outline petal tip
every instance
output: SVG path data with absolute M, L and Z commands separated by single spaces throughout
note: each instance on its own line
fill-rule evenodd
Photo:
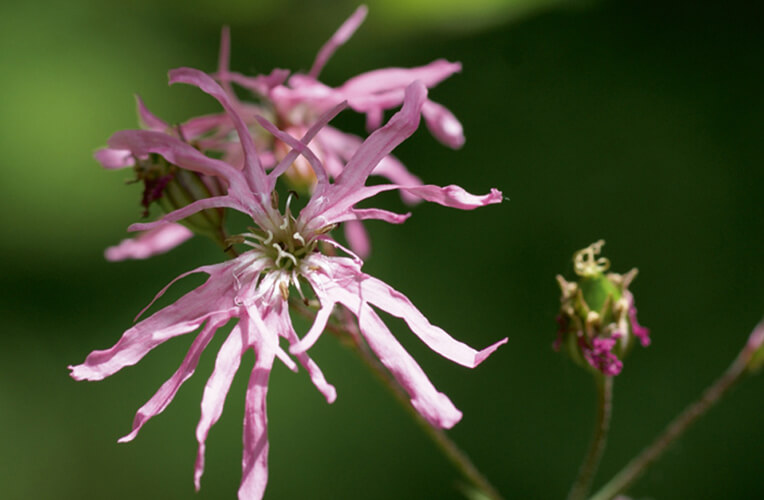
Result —
M 130 433 L 122 437 L 117 440 L 118 443 L 124 443 L 131 442 L 137 435 L 139 429 L 133 429 Z
M 501 340 L 493 344 L 478 352 L 475 357 L 475 366 L 479 365 L 502 345 L 508 342 L 508 337 L 506 337 Z
M 491 188 L 490 194 L 488 195 L 487 204 L 494 204 L 501 203 L 505 199 L 501 191 L 495 188 Z
M 330 385 L 329 385 L 326 390 L 325 395 L 326 400 L 328 404 L 331 404 L 335 402 L 337 397 L 337 393 L 335 387 Z
M 79 365 L 74 366 L 70 365 L 67 367 L 70 371 L 70 377 L 77 381 L 95 381 L 100 380 L 104 377 L 99 376 L 91 370 L 90 370 L 83 364 Z

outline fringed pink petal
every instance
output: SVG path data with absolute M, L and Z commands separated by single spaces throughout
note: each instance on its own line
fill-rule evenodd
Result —
M 139 120 L 143 128 L 150 130 L 161 132 L 165 132 L 169 128 L 168 124 L 149 111 L 141 98 L 137 95 L 135 95 L 137 109 Z
M 320 133 L 316 140 L 323 153 L 323 158 L 322 158 L 324 166 L 329 176 L 335 178 L 340 175 L 345 165 L 345 161 L 338 155 L 336 151 L 327 146 L 323 141 Z
M 232 294 L 233 284 L 231 275 L 225 271 L 232 264 L 226 263 L 213 266 L 205 266 L 191 272 L 207 272 L 211 276 L 205 283 L 183 296 L 172 304 L 162 309 L 128 329 L 114 346 L 109 349 L 91 352 L 82 364 L 69 367 L 71 376 L 77 380 L 100 380 L 115 373 L 125 367 L 134 365 L 155 347 L 172 338 L 195 330 L 211 316 L 220 314 L 232 316 L 233 299 Z
M 343 45 L 353 34 L 363 22 L 367 14 L 368 10 L 366 6 L 362 5 L 356 9 L 356 10 L 340 27 L 324 45 L 319 51 L 312 67 L 309 73 L 309 77 L 317 78 L 323 67 L 339 46 Z
M 229 320 L 225 316 L 221 321 L 211 318 L 194 340 L 182 363 L 175 373 L 165 382 L 149 401 L 138 410 L 134 419 L 131 432 L 117 441 L 121 443 L 132 441 L 137 435 L 142 427 L 148 420 L 161 413 L 171 403 L 182 384 L 193 375 L 201 355 L 219 327 Z
M 358 218 L 353 214 L 353 206 L 362 201 L 385 191 L 396 190 L 407 192 L 416 197 L 450 207 L 467 210 L 501 202 L 503 198 L 501 191 L 493 189 L 487 195 L 472 195 L 459 186 L 453 185 L 443 187 L 430 185 L 412 186 L 402 186 L 390 184 L 362 187 L 348 193 L 342 198 L 335 197 L 333 192 L 334 184 L 326 195 L 312 198 L 310 203 L 303 211 L 302 215 L 306 221 L 312 219 L 308 225 L 312 229 L 317 229 L 328 224 L 350 220 Z
M 161 155 L 170 163 L 186 169 L 191 170 L 207 175 L 220 176 L 232 185 L 241 179 L 241 175 L 236 169 L 224 162 L 207 157 L 193 147 L 177 138 L 161 132 L 142 130 L 122 130 L 112 135 L 108 142 L 111 148 L 130 151 L 136 156 L 146 156 L 152 153 Z
M 509 339 L 505 338 L 479 351 L 455 339 L 442 329 L 430 323 L 427 319 L 410 301 L 407 297 L 380 280 L 362 273 L 358 278 L 360 283 L 361 295 L 366 301 L 392 315 L 403 319 L 412 331 L 416 335 L 431 349 L 449 360 L 469 368 L 474 368 L 482 362 L 500 346 L 506 343 Z
M 317 313 L 312 326 L 304 337 L 298 341 L 293 342 L 290 348 L 290 352 L 295 355 L 298 355 L 305 352 L 313 346 L 323 332 L 334 309 L 335 302 L 328 302 L 322 303 L 321 307 Z
M 391 153 L 393 149 L 414 133 L 418 126 L 421 108 L 427 96 L 427 88 L 420 82 L 413 82 L 407 89 L 402 109 L 393 116 L 387 124 L 370 135 L 361 145 L 349 160 L 347 166 L 336 182 L 347 190 L 352 190 L 363 186 L 367 178 L 383 158 Z
M 366 110 L 366 127 L 367 131 L 371 131 L 375 130 L 380 127 L 384 118 L 384 110 L 378 107 Z
M 178 281 L 193 274 L 202 273 L 208 274 L 210 278 L 217 277 L 216 279 L 221 280 L 221 283 L 225 283 L 228 276 L 229 269 L 233 269 L 240 265 L 243 260 L 247 259 L 247 263 L 250 258 L 248 254 L 244 254 L 237 259 L 213 265 L 201 266 L 192 270 L 183 273 L 176 277 L 163 287 L 145 307 L 138 313 L 134 319 L 136 321 L 161 297 L 165 294 L 168 289 Z M 206 283 L 200 286 L 206 286 Z
M 465 139 L 462 126 L 458 119 L 445 107 L 432 101 L 428 100 L 422 107 L 422 114 L 426 124 L 432 135 L 440 142 L 454 149 L 460 148 L 464 145 Z
M 120 169 L 134 166 L 135 160 L 131 151 L 126 149 L 103 148 L 98 150 L 94 153 L 94 157 L 105 169 Z
M 290 352 L 296 356 L 300 364 L 307 371 L 310 378 L 315 387 L 319 390 L 329 404 L 333 403 L 336 399 L 337 394 L 334 386 L 327 381 L 321 370 L 318 366 L 308 355 L 305 351 L 309 346 L 302 350 L 294 349 L 298 345 L 300 340 L 292 324 L 288 308 L 284 303 L 280 303 L 277 307 L 278 328 L 280 335 L 286 338 L 290 345 Z M 319 310 L 311 330 L 318 330 L 319 335 L 325 328 L 328 318 L 331 313 L 333 308 L 333 303 Z M 306 336 L 311 335 L 310 332 Z
M 364 93 L 354 94 L 350 94 L 335 90 L 335 94 L 347 100 L 350 108 L 358 112 L 367 113 L 378 113 L 384 110 L 399 106 L 404 101 L 405 95 L 405 88 L 401 87 L 374 94 Z M 367 115 L 367 126 L 369 124 Z
M 361 138 L 353 135 L 342 132 L 332 127 L 327 126 L 320 132 L 318 136 L 327 151 L 333 151 L 346 161 L 350 159 L 363 142 Z M 386 178 L 395 184 L 407 186 L 415 186 L 422 185 L 422 181 L 416 176 L 409 172 L 403 164 L 392 155 L 387 155 L 379 162 L 372 172 L 372 175 L 378 175 Z M 406 203 L 412 204 L 422 200 L 404 191 L 400 195 Z
M 167 223 L 154 228 L 141 234 L 134 238 L 123 239 L 118 245 L 107 248 L 105 252 L 105 258 L 110 261 L 119 261 L 129 259 L 144 259 L 154 255 L 164 253 L 176 247 L 191 238 L 194 234 L 187 228 L 179 224 L 171 223 Z
M 360 221 L 350 219 L 343 224 L 343 229 L 345 237 L 351 249 L 357 254 L 359 258 L 364 259 L 368 258 L 371 252 L 371 242 L 368 233 Z M 352 213 L 357 216 L 357 210 Z
M 347 80 L 339 89 L 345 93 L 357 95 L 372 94 L 404 88 L 417 80 L 421 81 L 426 87 L 431 88 L 457 72 L 461 71 L 462 67 L 460 63 L 453 63 L 443 59 L 439 59 L 423 66 L 412 68 L 387 68 L 366 72 Z
M 234 72 L 230 72 L 227 74 L 231 82 L 235 83 L 261 96 L 268 96 L 271 92 L 271 90 L 283 84 L 289 76 L 290 70 L 276 68 L 269 75 L 258 75 L 253 77 L 247 76 Z
M 391 153 L 393 149 L 414 132 L 419 125 L 421 106 L 426 98 L 427 92 L 426 88 L 419 82 L 415 82 L 406 89 L 406 97 L 402 109 L 392 117 L 387 124 L 370 135 L 363 143 L 348 162 L 345 168 L 334 184 L 325 187 L 326 194 L 321 196 L 313 196 L 303 212 L 303 216 L 308 220 L 318 216 L 329 218 L 325 213 L 331 209 L 338 213 L 343 212 L 351 207 L 356 202 L 347 202 L 361 190 L 372 171 L 383 158 Z
M 257 194 L 269 194 L 265 171 L 259 161 L 251 133 L 232 103 L 231 98 L 210 76 L 198 70 L 191 68 L 178 68 L 169 72 L 169 78 L 170 84 L 179 83 L 186 83 L 197 87 L 201 90 L 214 98 L 219 102 L 231 119 L 237 131 L 240 143 L 244 153 L 245 165 L 245 175 L 252 191 Z
M 296 74 L 289 78 L 288 87 L 283 85 L 275 87 L 269 93 L 270 99 L 278 112 L 290 118 L 290 121 L 296 123 L 304 121 L 304 115 L 301 108 L 308 106 L 313 113 L 320 113 L 346 100 L 344 94 L 308 76 Z
M 462 414 L 445 394 L 438 392 L 419 365 L 398 342 L 376 313 L 367 305 L 361 304 L 360 313 L 358 317 L 361 331 L 369 346 L 379 359 L 382 364 L 387 368 L 411 398 L 411 404 L 424 418 L 434 426 L 447 429 L 452 427 L 461 419 Z
M 242 480 L 238 493 L 238 500 L 259 500 L 263 497 L 268 478 L 268 447 L 266 401 L 269 377 L 275 356 L 274 345 L 258 335 L 259 340 L 255 345 L 257 359 L 251 373 L 246 393 L 243 432 Z
M 352 214 L 359 220 L 381 220 L 393 224 L 401 224 L 407 220 L 411 216 L 410 212 L 403 214 L 393 212 L 381 209 L 370 208 L 368 209 L 352 209 Z
M 221 113 L 216 114 L 204 115 L 192 118 L 182 124 L 178 129 L 182 136 L 187 140 L 199 141 L 201 136 L 214 132 L 217 135 L 226 134 L 234 127 L 228 115 Z
M 276 350 L 276 357 L 291 371 L 295 373 L 298 371 L 298 367 L 296 363 L 290 358 L 287 352 L 282 349 L 284 348 L 278 347 Z
M 382 220 L 389 223 L 396 224 L 400 224 L 406 221 L 412 213 L 400 214 L 380 209 L 350 209 L 341 216 L 333 217 L 332 223 L 343 223 L 343 229 L 345 237 L 353 254 L 354 254 L 361 260 L 367 259 L 371 252 L 371 243 L 368 233 L 360 220 Z
M 277 139 L 286 144 L 292 149 L 287 154 L 276 166 L 269 174 L 269 182 L 275 186 L 276 179 L 288 169 L 298 158 L 300 154 L 306 159 L 317 178 L 328 182 L 328 175 L 324 168 L 323 164 L 308 146 L 309 140 L 305 140 L 307 133 L 300 141 L 288 133 L 280 130 L 265 118 L 258 116 L 256 118 L 257 122 Z
M 430 185 L 422 185 L 420 186 L 397 186 L 393 189 L 399 189 L 419 197 L 427 201 L 437 203 L 444 206 L 466 210 L 470 210 L 491 204 L 501 203 L 503 200 L 503 194 L 498 190 L 493 187 L 487 195 L 474 195 L 455 185 L 451 185 L 443 187 Z
M 247 333 L 241 324 L 247 322 L 243 318 L 233 329 L 221 347 L 217 355 L 214 369 L 205 386 L 201 404 L 201 416 L 196 431 L 196 437 L 199 445 L 194 472 L 194 482 L 196 490 L 200 490 L 200 483 L 204 468 L 205 443 L 210 429 L 219 419 L 222 413 L 224 402 L 245 350 L 249 347 L 247 343 L 248 337 Z
M 406 186 L 418 186 L 423 185 L 421 179 L 407 170 L 405 166 L 392 155 L 388 155 L 387 157 L 383 158 L 371 174 L 386 178 L 395 184 Z M 422 200 L 406 191 L 401 191 L 401 197 L 405 203 L 412 205 Z
M 128 227 L 128 231 L 145 231 L 156 230 L 170 223 L 174 223 L 203 210 L 213 208 L 232 208 L 246 213 L 248 210 L 230 196 L 216 196 L 195 201 L 181 208 L 168 213 L 164 215 L 159 219 L 155 221 L 144 223 L 136 223 L 132 224 Z
M 292 148 L 292 149 L 284 158 L 273 170 L 269 175 L 269 179 L 273 181 L 283 173 L 297 158 L 301 154 L 307 159 L 311 166 L 319 181 L 325 184 L 328 183 L 328 175 L 319 159 L 312 152 L 307 146 L 319 132 L 324 127 L 340 112 L 348 106 L 343 102 L 324 113 L 310 127 L 299 141 L 287 133 L 280 130 L 274 125 L 264 118 L 260 116 L 256 117 L 257 122 L 277 138 Z
M 221 35 L 219 51 L 217 73 L 216 77 L 220 80 L 226 81 L 230 79 L 228 77 L 230 65 L 230 30 L 229 26 L 223 26 L 221 30 Z
M 461 412 L 455 408 L 447 396 L 437 391 L 421 368 L 399 343 L 379 317 L 368 304 L 360 284 L 366 279 L 358 266 L 348 259 L 317 257 L 310 263 L 321 270 L 306 276 L 322 304 L 328 302 L 338 302 L 346 307 L 358 317 L 361 333 L 384 366 L 388 369 L 411 397 L 412 406 L 435 427 L 450 428 L 461 419 Z

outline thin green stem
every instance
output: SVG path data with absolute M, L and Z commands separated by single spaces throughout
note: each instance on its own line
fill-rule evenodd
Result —
M 350 337 L 354 341 L 350 344 L 367 367 L 382 383 L 444 455 L 469 483 L 482 493 L 488 500 L 502 500 L 502 496 L 472 462 L 465 452 L 456 445 L 442 429 L 434 427 L 413 408 L 406 393 L 380 362 L 376 358 L 362 339 L 353 322 L 348 319 L 348 311 L 342 310 L 346 314 L 341 325 L 335 322 L 327 324 L 327 330 L 346 338 Z M 311 320 L 315 317 L 313 312 L 298 301 L 291 301 L 292 308 L 301 315 Z
M 757 326 L 749 341 L 730 366 L 715 382 L 704 391 L 700 398 L 690 405 L 672 421 L 660 435 L 639 455 L 630 462 L 594 495 L 590 500 L 610 500 L 628 489 L 663 453 L 676 440 L 698 419 L 702 416 L 713 406 L 748 372 L 748 365 L 756 350 L 761 343 L 761 339 L 754 341 L 757 337 L 761 337 L 761 330 L 764 326 L 764 321 Z
M 597 390 L 597 413 L 593 436 L 589 448 L 568 496 L 568 500 L 584 500 L 589 491 L 606 445 L 612 411 L 613 380 L 612 376 L 597 375 L 595 378 Z

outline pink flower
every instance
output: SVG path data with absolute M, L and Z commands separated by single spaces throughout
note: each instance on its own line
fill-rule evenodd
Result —
M 119 261 L 127 259 L 144 259 L 154 255 L 163 253 L 179 245 L 193 236 L 193 234 L 187 227 L 174 223 L 163 225 L 141 233 L 138 237 L 125 239 L 117 245 L 107 248 L 105 252 L 106 259 L 110 261 Z
M 228 28 L 223 30 L 216 77 L 227 94 L 233 108 L 246 124 L 260 151 L 260 162 L 268 169 L 284 158 L 291 148 L 282 141 L 266 138 L 255 117 L 259 115 L 272 116 L 282 129 L 293 136 L 303 136 L 321 115 L 343 102 L 356 111 L 366 114 L 368 128 L 372 130 L 380 127 L 385 110 L 402 105 L 405 87 L 418 79 L 430 88 L 462 69 L 460 64 L 437 60 L 425 66 L 414 68 L 387 68 L 364 73 L 352 78 L 337 88 L 328 87 L 318 80 L 319 73 L 336 49 L 347 41 L 364 20 L 368 9 L 362 6 L 346 21 L 320 50 L 309 73 L 289 75 L 288 70 L 276 69 L 269 74 L 250 77 L 229 71 L 230 39 Z M 243 168 L 244 159 L 238 141 L 232 139 L 234 126 L 226 113 L 197 117 L 177 126 L 172 126 L 151 113 L 141 100 L 137 99 L 139 119 L 144 129 L 168 134 L 187 142 L 206 154 L 215 153 L 232 166 Z M 167 183 L 172 181 L 172 175 L 158 176 L 152 164 L 145 173 L 140 167 L 144 158 L 137 158 L 128 150 L 110 147 L 96 151 L 95 157 L 106 169 L 136 168 L 137 177 L 146 184 L 142 201 L 145 216 L 152 202 L 163 200 Z M 363 141 L 360 137 L 326 126 L 317 132 L 310 145 L 331 178 L 337 177 Z M 175 245 L 167 244 L 181 230 L 175 228 L 156 230 L 106 250 L 110 260 L 146 257 L 168 251 L 186 239 L 177 239 Z M 464 139 L 461 123 L 444 107 L 426 98 L 420 111 L 433 135 L 441 142 L 453 148 L 461 147 Z M 377 162 L 373 173 L 402 186 L 422 185 L 421 180 L 390 154 Z M 306 158 L 298 155 L 285 173 L 294 188 L 310 191 L 315 188 L 317 177 Z M 343 227 L 349 246 L 364 259 L 371 251 L 370 239 L 360 221 L 348 221 Z M 239 100 L 232 89 L 233 82 L 250 90 L 263 101 L 257 105 Z M 407 190 L 400 193 L 407 203 L 415 203 L 420 199 Z M 211 195 L 216 194 L 215 186 L 208 186 Z M 126 245 L 133 251 L 127 252 L 120 250 Z M 208 179 L 201 173 L 200 180 L 207 183 Z
M 167 407 L 184 381 L 193 374 L 200 356 L 215 332 L 233 318 L 238 320 L 221 347 L 202 398 L 201 415 L 196 434 L 199 446 L 194 479 L 198 489 L 204 465 L 205 440 L 212 425 L 219 419 L 227 393 L 244 352 L 252 348 L 257 355 L 247 390 L 244 423 L 243 471 L 239 499 L 262 499 L 267 480 L 266 396 L 270 371 L 276 358 L 296 372 L 298 362 L 330 404 L 337 394 L 307 352 L 320 336 L 338 305 L 356 316 L 361 337 L 408 394 L 415 409 L 433 425 L 450 429 L 462 416 L 447 396 L 437 390 L 416 362 L 397 341 L 377 313 L 377 309 L 403 319 L 414 334 L 435 352 L 463 366 L 474 368 L 508 339 L 503 339 L 479 352 L 456 340 L 428 320 L 405 296 L 381 281 L 362 272 L 360 259 L 323 254 L 324 245 L 339 247 L 328 233 L 339 223 L 373 218 L 399 224 L 409 216 L 378 209 L 354 207 L 357 203 L 386 190 L 400 190 L 428 201 L 464 210 L 502 201 L 501 193 L 495 189 L 483 196 L 471 195 L 458 186 L 365 185 L 374 168 L 417 129 L 427 94 L 426 86 L 416 81 L 406 88 L 402 109 L 358 147 L 333 183 L 327 170 L 307 145 L 345 105 L 341 104 L 319 117 L 299 141 L 260 117 L 257 122 L 293 149 L 268 173 L 261 165 L 249 130 L 228 93 L 205 73 L 185 68 L 171 71 L 169 81 L 193 84 L 220 101 L 239 137 L 244 169 L 207 156 L 175 136 L 152 130 L 117 131 L 108 142 L 112 150 L 127 151 L 136 158 L 157 154 L 173 165 L 219 179 L 226 187 L 225 194 L 197 201 L 165 215 L 158 221 L 131 225 L 131 230 L 154 230 L 208 208 L 228 207 L 248 214 L 254 223 L 249 232 L 239 235 L 238 242 L 251 248 L 236 258 L 220 264 L 204 266 L 179 276 L 156 296 L 160 297 L 173 282 L 192 273 L 207 273 L 207 282 L 128 329 L 111 349 L 91 352 L 83 364 L 70 367 L 72 377 L 78 380 L 100 380 L 134 364 L 155 347 L 169 339 L 200 329 L 180 367 L 136 414 L 132 431 L 119 441 L 131 441 L 147 421 Z M 272 198 L 276 181 L 301 153 L 309 162 L 318 179 L 313 195 L 296 217 L 291 214 L 289 198 L 282 212 Z M 314 323 L 301 339 L 290 321 L 288 298 L 293 289 L 305 299 L 314 297 L 318 305 Z M 281 336 L 289 343 L 289 354 L 278 345 Z
M 181 139 L 206 152 L 220 152 L 224 157 L 231 156 L 234 144 L 226 138 L 234 128 L 227 114 L 220 114 L 197 117 L 177 126 L 173 127 L 151 113 L 140 98 L 136 96 L 137 109 L 140 123 L 144 129 L 165 133 Z M 156 201 L 160 201 L 165 195 L 168 183 L 172 182 L 176 174 L 168 171 L 167 166 L 156 166 L 149 161 L 148 156 L 136 157 L 130 150 L 107 147 L 96 151 L 94 155 L 104 168 L 111 169 L 133 168 L 136 173 L 136 180 L 144 182 L 144 191 L 141 204 L 144 208 L 144 215 L 148 215 L 149 206 Z M 114 261 L 129 259 L 142 259 L 169 251 L 192 237 L 194 232 L 179 224 L 167 224 L 139 234 L 137 237 L 123 240 L 120 244 L 107 248 L 105 254 L 107 260 Z M 191 181 L 207 195 L 219 194 L 219 187 L 216 180 L 203 176 L 185 173 L 194 177 Z M 251 115 L 258 110 L 246 109 Z
M 319 51 L 308 75 L 296 73 L 287 79 L 288 71 L 276 70 L 269 75 L 247 77 L 228 70 L 230 42 L 228 29 L 223 29 L 217 78 L 226 89 L 233 83 L 243 86 L 262 98 L 267 106 L 272 106 L 276 121 L 282 129 L 294 136 L 302 136 L 319 116 L 345 101 L 351 109 L 366 114 L 368 130 L 375 130 L 381 125 L 385 111 L 402 105 L 406 87 L 418 79 L 429 89 L 462 69 L 461 65 L 440 59 L 424 66 L 413 68 L 385 68 L 357 75 L 335 89 L 318 81 L 320 72 L 336 50 L 349 39 L 365 18 L 367 10 L 366 6 L 360 6 Z M 361 138 L 327 126 L 317 133 L 310 145 L 331 177 L 337 177 L 362 143 Z M 433 136 L 448 147 L 459 148 L 464 144 L 463 126 L 448 109 L 426 98 L 420 111 Z M 396 184 L 407 186 L 422 185 L 421 180 L 410 172 L 391 154 L 378 162 L 372 173 L 383 177 Z M 313 188 L 317 180 L 307 159 L 298 157 L 285 174 L 296 186 Z M 360 222 L 350 222 L 344 226 L 346 239 L 357 254 L 364 258 L 371 252 L 368 236 Z M 274 158 L 281 159 L 289 148 L 278 140 L 274 146 Z M 406 202 L 413 203 L 420 199 L 404 190 L 401 194 Z M 235 97 L 229 89 L 229 96 Z

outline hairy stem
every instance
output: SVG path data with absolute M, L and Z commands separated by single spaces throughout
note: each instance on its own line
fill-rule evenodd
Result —
M 477 468 L 466 454 L 442 429 L 434 427 L 413 408 L 406 393 L 380 362 L 376 358 L 362 339 L 354 323 L 350 320 L 348 311 L 343 310 L 344 315 L 341 324 L 336 322 L 327 324 L 327 330 L 344 338 L 351 338 L 353 343 L 349 343 L 364 363 L 382 383 L 444 455 L 471 485 L 478 490 L 489 500 L 503 500 L 501 496 L 496 489 Z M 301 315 L 310 320 L 314 319 L 315 313 L 298 301 L 290 301 L 292 308 Z
M 764 336 L 764 321 L 757 326 L 746 345 L 726 371 L 710 386 L 703 393 L 700 398 L 690 405 L 672 421 L 660 435 L 639 455 L 630 462 L 593 496 L 590 500 L 610 500 L 628 489 L 663 453 L 676 440 L 698 419 L 702 416 L 713 406 L 747 373 L 751 359 L 761 344 Z
M 597 415 L 592 439 L 587 453 L 580 467 L 578 475 L 568 495 L 568 500 L 583 500 L 590 490 L 592 481 L 599 465 L 606 443 L 612 411 L 613 378 L 611 376 L 597 375 L 595 379 L 597 390 Z

